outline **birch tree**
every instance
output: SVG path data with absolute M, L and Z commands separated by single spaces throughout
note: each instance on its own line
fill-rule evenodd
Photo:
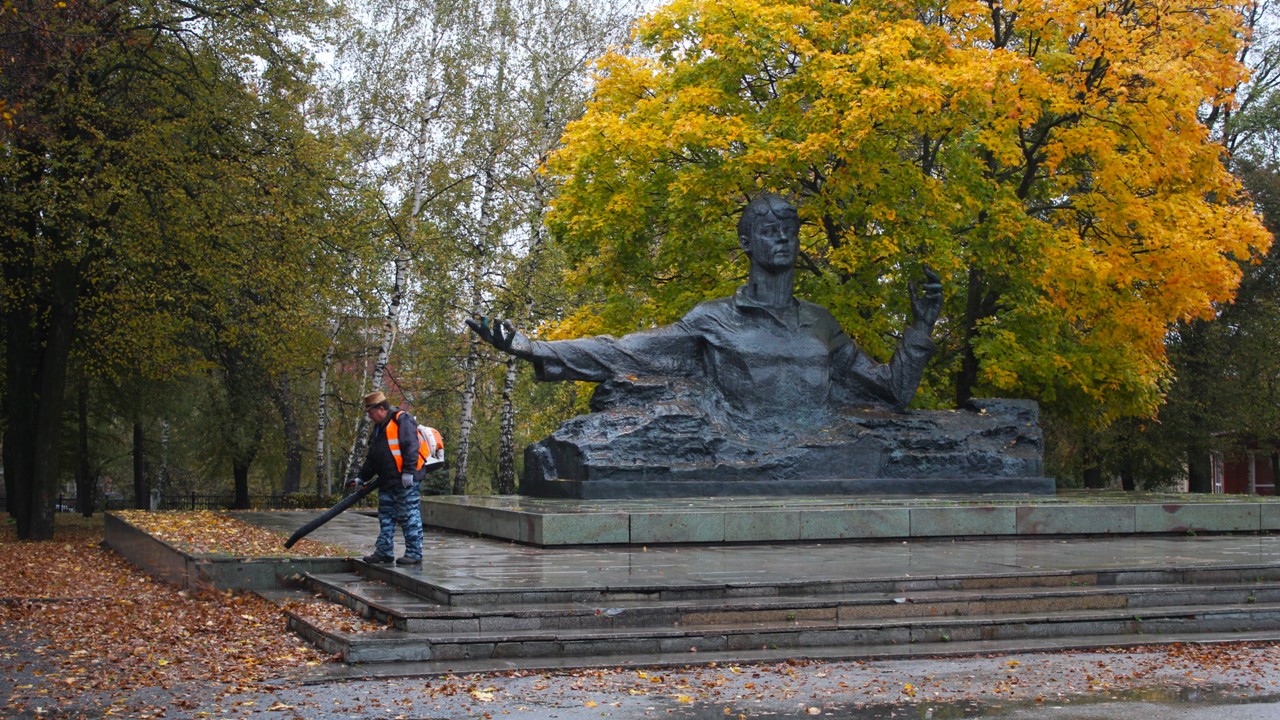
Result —
M 565 124 L 579 113 L 588 85 L 588 61 L 622 38 L 632 13 L 605 3 L 546 1 L 518 4 L 495 2 L 488 36 L 496 41 L 488 73 L 479 74 L 488 84 L 476 89 L 477 107 L 487 119 L 485 134 L 476 136 L 472 143 L 483 161 L 477 229 L 472 244 L 470 315 L 497 314 L 530 324 L 534 323 L 533 276 L 541 246 L 542 219 L 548 199 L 541 165 L 558 140 Z M 493 367 L 493 355 L 471 338 L 465 363 L 459 440 L 455 466 L 454 493 L 464 492 L 468 482 L 470 441 L 478 379 Z M 515 457 L 515 387 L 518 376 L 517 366 L 502 357 L 499 454 L 494 488 L 501 493 L 514 491 Z
M 464 493 L 473 481 L 474 436 L 478 423 L 487 429 L 491 411 L 484 399 L 493 393 L 493 357 L 465 336 L 463 342 L 446 341 L 437 326 L 442 321 L 456 337 L 465 316 L 525 307 L 511 293 L 529 294 L 513 288 L 512 271 L 535 243 L 525 233 L 531 218 L 539 224 L 545 197 L 535 201 L 532 191 L 540 159 L 553 145 L 565 121 L 577 111 L 586 86 L 586 63 L 625 27 L 624 14 L 601 3 L 550 1 L 514 4 L 504 0 L 373 0 L 357 8 L 358 25 L 339 53 L 340 102 L 367 137 L 364 166 L 371 182 L 382 190 L 388 237 L 401 238 L 411 263 L 408 286 L 417 315 L 405 317 L 400 330 L 431 339 L 456 354 L 454 367 L 457 402 L 450 427 L 442 428 L 450 448 L 451 492 Z M 508 439 L 515 428 L 511 409 L 506 420 Z M 504 377 L 495 383 L 512 390 Z M 410 374 L 410 383 L 427 382 Z
M 329 446 L 330 399 L 329 394 L 329 378 L 333 367 L 341 324 L 331 318 L 328 322 L 329 330 L 329 341 L 322 359 L 318 380 L 318 392 L 317 425 L 315 451 L 315 497 L 320 498 L 326 497 L 332 493 L 332 481 Z
M 346 109 L 348 123 L 362 134 L 361 161 L 368 182 L 378 190 L 384 213 L 375 241 L 384 245 L 392 268 L 379 347 L 368 389 L 384 390 L 384 374 L 406 314 L 412 308 L 415 289 L 421 286 L 424 267 L 437 271 L 452 265 L 451 248 L 426 236 L 423 230 L 445 216 L 444 226 L 453 223 L 437 204 L 461 182 L 456 159 L 458 120 L 454 107 L 464 99 L 467 73 L 467 0 L 374 0 L 356 7 L 347 42 L 340 45 L 335 66 L 335 102 Z M 349 477 L 355 477 L 368 438 L 367 418 L 361 417 L 347 465 Z
M 638 10 L 631 5 L 557 0 L 541 0 L 522 6 L 529 13 L 517 24 L 521 31 L 518 39 L 524 82 L 516 99 L 526 124 L 519 166 L 523 212 L 522 229 L 527 235 L 522 260 L 507 279 L 503 316 L 513 318 L 526 327 L 535 327 L 543 317 L 538 298 L 558 285 L 552 274 L 544 272 L 545 217 L 551 198 L 551 187 L 542 169 L 549 155 L 557 146 L 566 125 L 580 115 L 590 87 L 590 62 L 610 48 L 624 44 L 629 24 Z M 516 490 L 515 399 L 519 363 L 507 356 L 503 376 L 497 492 L 505 495 Z M 562 309 L 559 301 L 546 303 L 549 313 Z

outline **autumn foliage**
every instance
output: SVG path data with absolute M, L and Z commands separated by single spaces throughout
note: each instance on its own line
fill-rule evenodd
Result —
M 795 197 L 804 221 L 801 295 L 827 305 L 867 351 L 886 359 L 906 315 L 906 286 L 926 263 L 944 273 L 948 305 L 938 332 L 945 348 L 920 394 L 922 404 L 939 404 L 983 394 L 1025 395 L 1088 422 L 1154 411 L 1168 370 L 1163 341 L 1171 322 L 1211 315 L 1214 304 L 1230 299 L 1240 277 L 1239 262 L 1266 250 L 1270 241 L 1197 115 L 1200 108 L 1225 103 L 1246 72 L 1235 58 L 1242 42 L 1239 16 L 1230 7 L 1175 0 L 918 0 L 675 0 L 638 26 L 641 55 L 611 54 L 600 61 L 596 94 L 549 167 L 562 185 L 551 222 L 575 266 L 568 278 L 587 301 L 555 333 L 617 332 L 677 318 L 699 300 L 728 293 L 745 275 L 732 222 L 750 194 L 772 189 Z
M 65 717 L 58 708 L 102 708 L 92 716 L 113 715 L 134 717 L 150 715 L 143 688 L 204 688 L 206 692 L 189 704 L 210 700 L 215 687 L 224 692 L 320 664 L 330 659 L 287 631 L 280 609 L 255 594 L 211 590 L 194 594 L 157 581 L 102 546 L 101 518 L 72 521 L 71 527 L 60 527 L 58 541 L 17 542 L 12 523 L 0 523 L 0 624 L 11 647 L 23 648 L 17 655 L 5 652 L 3 670 L 16 684 L 4 707 L 8 713 Z M 225 534 L 206 530 L 204 543 L 225 542 Z M 180 698 L 169 708 L 182 716 L 185 701 Z

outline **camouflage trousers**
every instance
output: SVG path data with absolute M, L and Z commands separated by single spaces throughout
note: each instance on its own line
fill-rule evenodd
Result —
M 419 482 L 415 482 L 410 488 L 401 487 L 398 478 L 393 489 L 379 488 L 379 504 L 378 508 L 379 532 L 375 545 L 376 553 L 385 557 L 394 557 L 394 539 L 397 524 L 402 527 L 405 541 L 405 550 L 404 557 L 411 559 L 421 559 L 422 555 L 423 529 L 420 502 L 421 498 Z

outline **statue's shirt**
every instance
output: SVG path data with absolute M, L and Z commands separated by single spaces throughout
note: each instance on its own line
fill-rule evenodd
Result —
M 616 338 L 604 336 L 572 340 L 533 343 L 534 367 L 539 380 L 580 380 L 600 382 L 622 376 L 671 376 L 702 379 L 737 410 L 756 417 L 818 413 L 834 407 L 872 403 L 901 408 L 911 401 L 934 347 L 926 332 L 909 327 L 889 364 L 880 364 L 861 351 L 825 307 L 798 300 L 783 308 L 764 307 L 752 301 L 741 287 L 734 296 L 701 303 L 677 323 Z

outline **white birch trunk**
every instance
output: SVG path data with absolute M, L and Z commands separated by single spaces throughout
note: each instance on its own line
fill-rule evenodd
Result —
M 515 447 L 514 434 L 514 403 L 513 399 L 518 378 L 518 361 L 509 355 L 503 389 L 500 434 L 498 481 L 498 494 L 513 494 L 516 489 Z M 548 193 L 545 175 L 540 172 L 535 174 L 533 192 L 534 204 L 529 221 L 529 252 L 530 256 L 528 284 L 530 288 L 536 280 L 538 264 L 543 240 L 543 218 L 546 210 Z M 525 291 L 525 305 L 520 320 L 526 322 L 532 321 L 536 303 L 532 290 Z M 539 166 L 543 163 L 549 153 L 549 144 L 552 140 L 549 134 L 544 139 L 545 146 L 539 158 Z M 550 131 L 550 121 L 543 105 L 541 120 L 544 131 Z
M 506 362 L 506 370 L 502 393 L 498 479 L 497 495 L 513 495 L 516 489 L 514 427 L 514 407 L 513 398 L 518 375 L 517 368 L 518 358 L 508 355 Z
M 168 463 L 171 429 L 170 421 L 166 417 L 162 417 L 160 423 L 160 465 L 157 480 L 157 487 L 153 490 L 153 494 L 158 493 L 160 497 L 158 501 L 168 494 L 169 490 L 170 476 Z
M 329 465 L 329 452 L 327 431 L 329 422 L 328 411 L 328 378 L 331 371 L 336 350 L 337 340 L 340 323 L 330 320 L 330 342 L 323 358 L 319 379 L 319 401 L 317 415 L 316 465 L 315 492 L 317 499 L 332 494 L 332 477 Z
M 384 318 L 382 337 L 377 357 L 374 364 L 369 392 L 383 389 L 383 378 L 390 355 L 396 339 L 404 292 L 404 285 L 407 275 L 409 262 L 406 254 L 402 252 L 396 256 L 393 290 L 387 313 Z M 355 442 L 348 460 L 348 481 L 356 478 L 367 451 L 369 424 L 368 416 L 362 413 L 357 426 Z
M 468 479 L 468 471 L 471 433 L 474 425 L 474 415 L 480 347 L 479 340 L 475 333 L 468 333 L 469 337 L 468 351 L 464 361 L 464 385 L 461 402 L 459 432 L 455 462 L 455 473 L 453 481 L 452 493 L 456 495 L 466 494 Z M 481 274 L 477 270 L 473 278 L 472 307 L 469 315 L 474 317 L 480 314 L 481 296 L 479 283 Z
M 393 286 L 388 310 L 384 319 L 382 339 L 374 366 L 369 392 L 383 390 L 383 376 L 398 334 L 402 310 L 408 294 L 408 283 L 410 268 L 410 253 L 419 224 L 417 219 L 422 208 L 426 182 L 425 163 L 421 160 L 425 152 L 428 132 L 428 118 L 421 118 L 413 186 L 413 201 L 404 236 L 398 239 Z M 358 477 L 359 467 L 367 450 L 369 423 L 368 416 L 362 413 L 357 427 L 356 438 L 348 464 L 348 480 Z

